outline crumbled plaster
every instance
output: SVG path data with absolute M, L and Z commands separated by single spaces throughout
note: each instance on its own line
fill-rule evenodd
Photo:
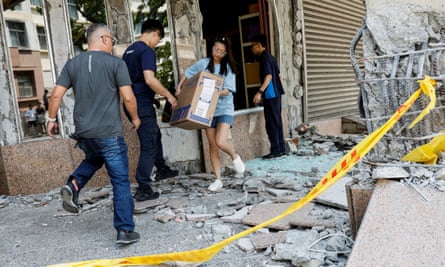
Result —
M 367 11 L 364 29 L 362 33 L 364 60 L 364 72 L 361 85 L 365 99 L 365 108 L 369 125 L 373 125 L 369 131 L 373 131 L 384 124 L 396 111 L 419 87 L 417 80 L 422 79 L 427 75 L 437 77 L 445 75 L 445 4 L 441 1 L 436 0 L 424 1 L 405 0 L 397 1 L 375 0 L 366 0 Z M 426 137 L 445 129 L 445 120 L 441 101 L 437 102 L 436 108 L 412 129 L 406 128 L 409 124 L 427 105 L 431 101 L 427 97 L 421 96 L 409 111 L 418 113 L 404 115 L 387 135 L 388 139 L 384 139 L 371 152 L 371 157 L 378 161 L 398 159 L 411 149 L 430 140 Z M 427 51 L 424 58 L 418 51 Z M 430 51 L 433 49 L 443 47 L 442 51 Z
M 16 128 L 14 120 L 15 117 L 13 107 L 11 94 L 10 93 L 10 79 L 6 62 L 2 62 L 0 66 L 0 123 L 0 131 L 1 141 L 0 146 L 7 144 L 15 144 L 17 141 L 17 137 Z M 5 58 L 7 53 L 7 49 L 5 42 L 0 40 L 0 58 Z M 0 32 L 1 36 L 4 36 L 0 26 Z

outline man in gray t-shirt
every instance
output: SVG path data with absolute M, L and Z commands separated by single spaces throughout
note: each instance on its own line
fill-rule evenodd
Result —
M 73 89 L 75 101 L 74 108 L 74 115 L 75 133 L 71 135 L 85 154 L 85 158 L 69 177 L 66 185 L 61 188 L 64 209 L 69 212 L 75 213 L 79 212 L 78 196 L 79 192 L 88 182 L 97 170 L 105 164 L 113 186 L 114 226 L 117 231 L 117 244 L 129 244 L 139 240 L 140 235 L 134 231 L 135 225 L 133 218 L 134 203 L 131 193 L 128 172 L 128 163 L 127 146 L 124 140 L 120 112 L 120 99 L 122 98 L 135 129 L 139 127 L 141 122 L 137 114 L 137 107 L 136 100 L 131 87 L 131 82 L 126 64 L 120 59 L 111 55 L 114 39 L 111 34 L 111 30 L 105 24 L 93 24 L 87 29 L 88 51 L 80 54 L 70 60 L 65 64 L 53 90 L 49 105 L 47 130 L 49 135 L 53 136 L 57 129 L 56 115 L 64 95 L 69 88 Z
M 68 62 L 63 69 L 56 83 L 58 85 L 68 88 L 72 87 L 74 92 L 75 98 L 74 111 L 75 135 L 86 138 L 101 138 L 122 135 L 122 127 L 120 113 L 120 100 L 119 89 L 123 86 L 131 86 L 131 82 L 126 65 L 123 61 L 103 51 L 89 51 L 79 55 Z

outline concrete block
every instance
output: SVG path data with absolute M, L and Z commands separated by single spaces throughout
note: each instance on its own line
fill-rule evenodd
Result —
M 342 178 L 333 185 L 319 196 L 315 199 L 315 201 L 322 204 L 339 208 L 347 210 L 348 208 L 345 186 L 347 183 L 351 182 L 352 178 L 348 176 Z
M 271 204 L 261 204 L 257 205 L 251 210 L 250 214 L 242 219 L 242 223 L 249 225 L 257 225 L 264 222 L 277 216 L 283 212 L 294 203 L 273 203 Z M 314 203 L 309 203 L 295 212 L 286 217 L 281 220 L 269 225 L 268 228 L 282 230 L 288 230 L 291 226 L 290 222 L 293 219 L 297 219 L 300 217 L 304 217 L 308 215 L 314 207 Z
M 252 108 L 254 109 L 243 110 L 235 112 L 234 120 L 234 124 L 231 130 L 228 138 L 233 145 L 235 150 L 241 157 L 244 161 L 253 159 L 269 153 L 269 143 L 265 127 L 263 108 Z M 205 172 L 211 172 L 212 170 L 209 154 L 208 141 L 204 130 L 201 129 L 203 154 L 204 158 Z M 221 166 L 231 166 L 232 162 L 230 158 L 227 154 L 220 152 L 221 162 Z M 282 125 L 286 125 L 284 121 Z
M 79 164 L 83 158 L 83 153 L 80 149 L 74 148 L 74 141 L 71 139 L 59 139 L 55 140 L 49 139 L 41 141 L 0 147 L 0 150 L 2 162 L 0 164 L 4 170 L 4 175 L 0 176 L 0 194 L 11 195 L 45 193 L 64 185 L 75 166 Z M 109 179 L 103 167 L 97 172 L 95 176 L 87 186 L 101 186 L 109 184 Z
M 411 187 L 391 180 L 378 180 L 361 225 L 351 254 L 348 260 L 347 267 L 379 266 L 445 266 L 445 233 L 444 229 L 445 213 L 445 193 L 434 189 L 424 187 L 419 189 L 428 201 L 424 197 Z
M 286 240 L 286 236 L 287 236 L 286 232 L 277 232 L 275 233 L 260 233 L 256 234 L 251 237 L 251 240 L 256 250 L 257 249 L 264 249 L 270 246 L 280 243 L 284 243 Z
M 356 184 L 349 183 L 345 185 L 347 202 L 348 204 L 348 208 L 352 238 L 355 239 L 357 233 L 361 223 L 363 217 L 365 213 L 374 188 L 363 188 Z
M 0 194 L 10 195 L 46 193 L 65 184 L 68 177 L 83 159 L 85 155 L 79 148 L 75 148 L 75 140 L 68 138 L 62 138 L 52 139 L 47 137 L 25 143 L 5 146 L 0 146 Z M 178 170 L 182 173 L 197 173 L 202 172 L 201 151 L 198 133 L 160 125 L 165 158 L 168 165 Z M 135 176 L 139 155 L 139 143 L 137 135 L 128 120 L 124 119 L 123 124 L 125 140 L 128 146 L 129 168 L 129 175 L 131 183 L 136 183 Z M 94 176 L 87 185 L 87 187 L 98 187 L 111 184 L 106 170 L 103 166 Z

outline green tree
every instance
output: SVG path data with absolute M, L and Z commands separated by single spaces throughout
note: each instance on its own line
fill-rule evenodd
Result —
M 161 10 L 161 9 L 165 4 L 165 0 L 141 0 L 141 4 L 138 6 L 137 10 L 133 15 L 133 20 L 135 24 L 135 25 L 139 23 L 140 23 L 146 19 L 155 19 L 159 20 L 166 28 L 168 25 L 168 21 L 167 14 L 166 10 Z
M 92 23 L 106 23 L 106 18 L 104 1 L 79 0 L 75 0 L 77 11 L 84 17 L 89 21 Z
M 167 10 L 163 9 L 166 0 L 142 0 L 136 11 L 132 14 L 133 18 L 134 27 L 141 23 L 146 19 L 158 19 L 166 29 L 168 26 Z M 158 66 L 157 77 L 164 86 L 170 90 L 174 90 L 173 69 L 173 64 L 171 58 L 171 45 L 170 41 L 166 41 L 164 45 L 156 47 L 156 51 L 157 57 L 160 63 Z M 77 11 L 91 23 L 106 23 L 105 5 L 103 1 L 75 0 Z M 74 19 L 71 19 L 71 25 L 73 41 L 74 46 L 78 47 L 80 50 L 84 50 L 83 48 L 87 42 L 86 37 L 86 31 L 87 25 Z
M 106 23 L 105 5 L 103 1 L 78 0 L 75 1 L 77 11 L 88 21 L 92 23 Z M 82 51 L 84 46 L 87 42 L 86 35 L 87 26 L 89 26 L 82 22 L 78 22 L 76 19 L 72 18 L 70 19 L 71 27 L 72 31 L 73 45 L 77 47 Z

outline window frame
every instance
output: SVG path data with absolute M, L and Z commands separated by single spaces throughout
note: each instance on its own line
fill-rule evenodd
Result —
M 31 98 L 36 97 L 35 80 L 33 71 L 14 71 L 14 76 L 16 80 L 17 86 L 17 90 L 18 98 L 22 99 L 25 98 Z
M 42 8 L 40 7 L 42 7 L 42 3 L 41 0 L 30 0 L 30 4 L 33 6 Z
M 79 18 L 79 17 L 75 0 L 67 0 L 68 10 L 69 15 L 71 19 L 78 20 Z
M 12 48 L 13 47 L 25 48 L 29 48 L 29 42 L 27 36 L 26 24 L 24 22 L 7 20 L 6 22 L 8 27 L 9 35 Z M 18 29 L 20 28 L 12 27 L 16 25 L 19 25 L 23 27 L 23 28 Z M 15 38 L 12 37 L 15 36 Z
M 45 28 L 42 26 L 38 26 L 37 24 L 36 29 L 36 30 L 39 42 L 40 50 L 48 50 L 48 45 L 46 33 Z M 42 31 L 39 31 L 40 30 Z

